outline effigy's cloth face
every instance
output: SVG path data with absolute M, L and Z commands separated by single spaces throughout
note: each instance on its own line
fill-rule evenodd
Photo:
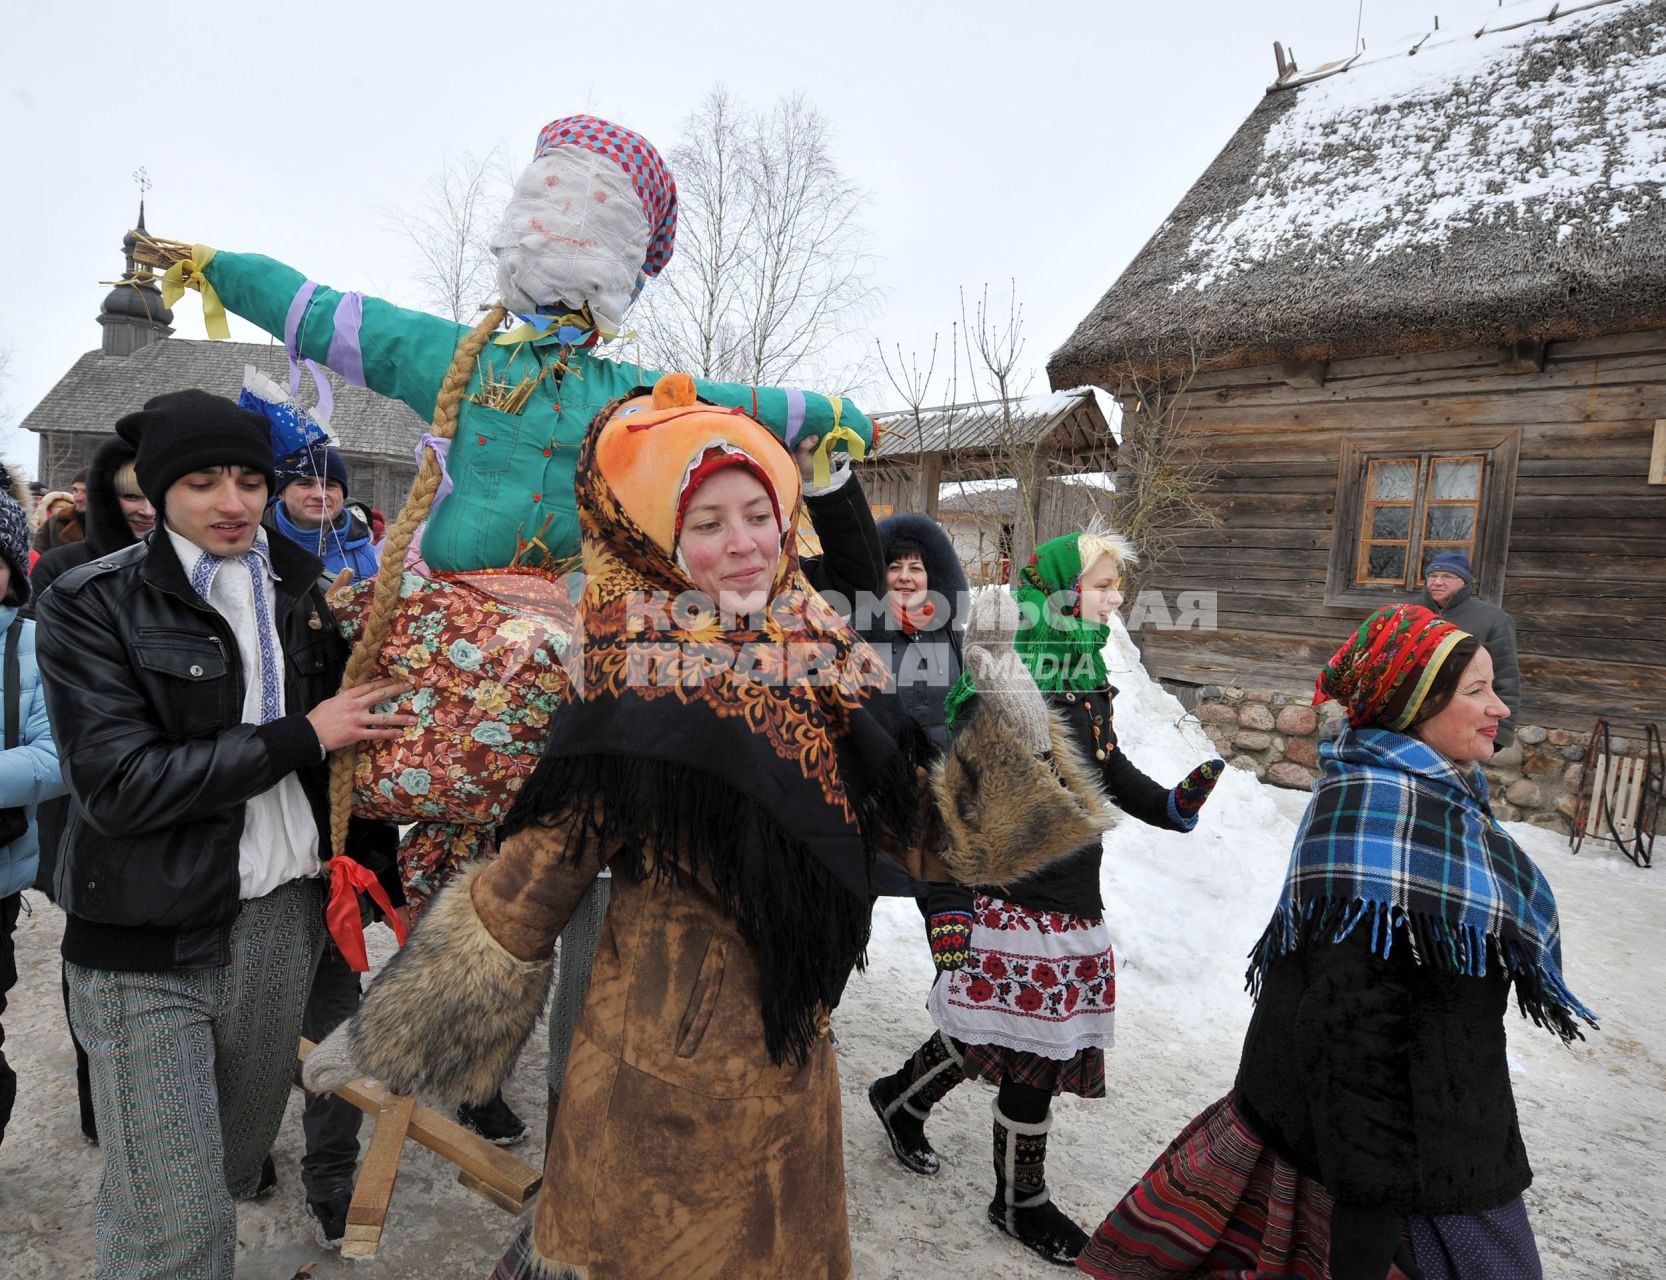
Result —
M 396 739 L 364 743 L 358 751 L 353 812 L 360 817 L 403 823 L 443 823 L 494 826 L 501 822 L 542 754 L 551 721 L 569 684 L 567 662 L 578 655 L 577 614 L 567 578 L 530 571 L 507 570 L 425 576 L 405 572 L 397 612 L 374 674 L 411 682 L 413 690 L 387 707 L 416 715 L 418 722 Z M 335 608 L 345 636 L 354 642 L 360 633 L 374 583 L 354 584 Z

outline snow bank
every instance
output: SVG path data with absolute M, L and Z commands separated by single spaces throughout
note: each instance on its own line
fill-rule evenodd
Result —
M 1107 919 L 1119 966 L 1119 1007 L 1131 999 L 1133 1010 L 1160 1000 L 1187 1038 L 1246 1024 L 1251 1004 L 1243 986 L 1247 955 L 1272 912 L 1292 846 L 1294 826 L 1266 788 L 1248 772 L 1229 768 L 1203 809 L 1196 830 L 1185 834 L 1157 830 L 1127 818 L 1106 837 L 1102 876 Z M 1134 764 L 1154 779 L 1170 787 L 1217 751 L 1179 703 L 1145 672 L 1134 644 L 1118 620 L 1105 656 L 1116 689 L 1115 724 L 1121 746 Z

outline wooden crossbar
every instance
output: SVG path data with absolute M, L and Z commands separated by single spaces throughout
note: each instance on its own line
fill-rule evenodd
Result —
M 341 1248 L 346 1257 L 373 1257 L 378 1251 L 406 1140 L 415 1140 L 459 1168 L 459 1184 L 509 1213 L 519 1213 L 536 1196 L 542 1181 L 541 1172 L 449 1118 L 407 1096 L 395 1095 L 373 1078 L 363 1077 L 334 1092 L 375 1119 L 376 1125 L 356 1181 Z M 316 1045 L 304 1037 L 299 1043 L 296 1085 L 300 1084 L 300 1068 Z

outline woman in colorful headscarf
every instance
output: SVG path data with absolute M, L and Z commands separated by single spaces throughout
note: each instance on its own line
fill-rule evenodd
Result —
M 1514 1106 L 1503 1024 L 1512 988 L 1524 1013 L 1569 1042 L 1592 1017 L 1563 981 L 1555 898 L 1541 872 L 1492 817 L 1483 770 L 1509 709 L 1493 691 L 1491 656 L 1470 636 L 1418 605 L 1400 605 L 1371 614 L 1321 671 L 1314 703 L 1334 698 L 1346 708 L 1349 728 L 1321 748 L 1322 772 L 1299 832 L 1278 904 L 1253 954 L 1248 978 L 1257 998 L 1234 1090 L 1195 1119 L 1103 1222 L 1077 1265 L 1103 1280 L 1276 1274 L 1354 1280 L 1536 1280 L 1542 1273 L 1521 1196 L 1531 1177 Z
M 940 1163 L 922 1128 L 932 1106 L 968 1076 L 998 1085 L 994 1108 L 995 1194 L 987 1210 L 991 1223 L 1050 1261 L 1069 1266 L 1088 1239 L 1086 1233 L 1051 1201 L 1044 1176 L 1052 1097 L 1067 1092 L 1094 1099 L 1106 1096 L 1104 1048 L 1110 1043 L 1115 1001 L 1114 962 L 1100 890 L 1101 841 L 1097 836 L 1039 873 L 985 885 L 964 898 L 960 938 L 949 938 L 946 905 L 938 893 L 931 924 L 933 957 L 941 970 L 927 1003 L 938 1029 L 898 1071 L 873 1083 L 869 1096 L 899 1160 L 915 1173 L 934 1174 Z M 1044 542 L 1021 574 L 1015 597 L 1024 617 L 1017 635 L 1016 653 L 1094 769 L 1100 784 L 1120 809 L 1153 827 L 1190 831 L 1223 766 L 1219 759 L 1203 764 L 1172 790 L 1148 778 L 1118 749 L 1113 722 L 1113 694 L 1102 655 L 1110 618 L 1122 601 L 1119 581 L 1133 554 L 1120 536 L 1085 531 Z M 971 683 L 981 691 L 985 678 L 974 672 Z
M 366 996 L 361 1012 L 308 1059 L 308 1087 L 333 1088 L 367 1070 L 397 1090 L 479 1100 L 496 1089 L 544 1007 L 556 937 L 604 865 L 614 874 L 603 933 L 565 1077 L 535 1218 L 498 1266 L 500 1280 L 653 1276 L 844 1277 L 849 1267 L 837 1069 L 827 1038 L 827 1008 L 868 939 L 870 895 L 887 886 L 872 847 L 897 850 L 896 892 L 945 873 L 915 842 L 921 736 L 894 699 L 873 696 L 885 677 L 873 652 L 806 585 L 792 549 L 801 507 L 798 465 L 764 428 L 738 411 L 697 402 L 693 380 L 677 374 L 603 411 L 587 435 L 577 474 L 586 584 L 581 603 L 583 666 L 557 716 L 544 757 L 502 830 L 501 854 L 444 888 Z M 988 788 L 1004 777 L 1024 793 L 1063 789 L 1048 763 L 983 717 L 989 748 L 972 766 Z M 1010 851 L 1031 866 L 1069 852 L 1071 842 L 1034 840 Z M 982 874 L 975 857 L 960 874 Z

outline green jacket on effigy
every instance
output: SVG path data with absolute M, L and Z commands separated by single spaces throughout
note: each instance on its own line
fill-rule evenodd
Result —
M 585 430 L 599 409 L 638 386 L 652 386 L 662 374 L 636 364 L 597 358 L 552 323 L 541 334 L 525 321 L 485 345 L 471 378 L 446 467 L 455 489 L 435 510 L 422 537 L 422 558 L 440 572 L 553 563 L 578 555 L 579 543 L 574 494 L 574 467 Z M 327 365 L 346 380 L 402 402 L 431 422 L 441 384 L 467 326 L 360 294 L 315 285 L 296 270 L 265 256 L 218 251 L 200 268 L 226 309 L 291 343 L 300 356 Z M 696 380 L 698 393 L 713 403 L 745 409 L 790 445 L 804 435 L 837 435 L 859 456 L 872 442 L 872 424 L 848 402 L 811 392 Z

